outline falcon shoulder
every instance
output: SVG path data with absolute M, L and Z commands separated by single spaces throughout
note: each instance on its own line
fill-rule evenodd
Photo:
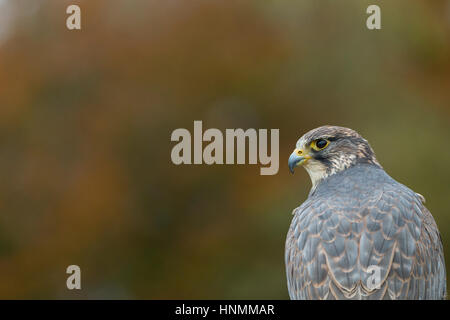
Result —
M 288 286 L 291 299 L 444 299 L 446 290 L 446 279 L 442 243 L 435 221 L 423 204 L 421 197 L 406 187 L 392 180 L 374 186 L 369 183 L 365 188 L 344 179 L 340 184 L 328 186 L 327 192 L 317 195 L 312 194 L 301 206 L 294 210 L 294 216 L 287 236 L 285 256 Z M 369 284 L 376 268 L 378 281 L 375 286 Z

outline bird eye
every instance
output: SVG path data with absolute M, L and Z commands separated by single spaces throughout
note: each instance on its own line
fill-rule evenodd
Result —
M 314 141 L 312 145 L 313 149 L 315 149 L 317 151 L 321 150 L 328 146 L 329 142 L 328 140 L 324 139 L 319 139 L 315 141 Z

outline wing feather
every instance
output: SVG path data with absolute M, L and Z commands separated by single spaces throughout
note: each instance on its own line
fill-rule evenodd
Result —
M 286 239 L 286 265 L 288 288 L 291 299 L 444 299 L 446 294 L 446 278 L 442 242 L 435 221 L 423 204 L 421 196 L 406 188 L 400 189 L 396 186 L 385 186 L 382 191 L 371 194 L 363 193 L 354 198 L 346 198 L 339 194 L 328 195 L 328 197 L 311 198 L 293 212 L 294 217 Z M 374 265 L 379 268 L 379 287 L 374 289 L 368 285 Z

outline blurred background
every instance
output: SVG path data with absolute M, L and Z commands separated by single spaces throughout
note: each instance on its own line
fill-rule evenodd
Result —
M 284 267 L 284 244 L 293 209 L 306 199 L 311 183 L 303 169 L 290 176 L 286 162 L 298 138 L 309 129 L 326 124 L 348 126 L 360 132 L 371 144 L 385 170 L 396 179 L 424 195 L 442 233 L 447 261 L 450 267 L 450 85 L 450 1 L 403 0 L 389 1 L 345 0 L 258 1 L 106 0 L 87 1 L 25 0 L 0 0 L 0 298 L 179 299 L 288 299 Z M 173 165 L 170 159 L 172 130 L 180 127 L 193 131 L 193 120 L 203 120 L 203 128 L 280 128 L 280 172 L 274 176 L 259 176 L 259 165 Z M 369 31 L 366 27 L 366 7 L 377 3 L 382 9 L 382 31 Z M 66 27 L 66 7 L 78 3 L 82 11 L 82 31 L 69 31 Z M 82 291 L 66 289 L 66 267 L 74 263 L 82 267 Z

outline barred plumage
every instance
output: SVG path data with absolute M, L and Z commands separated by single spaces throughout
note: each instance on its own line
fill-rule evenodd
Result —
M 393 179 L 375 161 L 356 161 L 348 167 L 320 179 L 306 201 L 292 212 L 294 216 L 287 236 L 285 256 L 288 288 L 291 299 L 444 299 L 446 292 L 446 273 L 441 238 L 434 219 L 423 204 L 424 198 Z M 334 135 L 339 132 L 339 127 L 331 127 Z M 328 151 L 333 156 L 337 156 L 337 149 Z M 324 136 L 324 130 L 322 126 L 320 136 Z M 338 143 L 330 148 L 340 148 Z M 326 163 L 332 165 L 332 161 Z

